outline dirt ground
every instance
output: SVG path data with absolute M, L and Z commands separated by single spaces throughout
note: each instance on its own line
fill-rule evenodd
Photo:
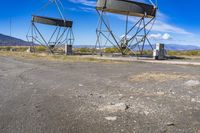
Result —
M 37 59 L 28 60 L 24 59 L 17 59 L 9 57 L 0 57 L 0 133 L 118 133 L 122 132 L 127 133 L 160 133 L 164 132 L 171 133 L 200 133 L 200 66 L 171 65 L 136 62 L 122 63 L 84 62 L 64 62 L 48 61 Z

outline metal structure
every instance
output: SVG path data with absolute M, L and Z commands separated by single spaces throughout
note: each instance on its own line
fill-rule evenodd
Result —
M 153 55 L 154 59 L 158 60 L 162 60 L 166 59 L 166 54 L 165 45 L 160 43 L 158 43 L 157 42 L 156 47 L 154 50 Z
M 62 4 L 60 0 L 49 0 L 47 4 L 46 3 L 45 8 L 50 5 L 53 4 L 55 5 L 57 9 L 60 16 L 60 18 L 47 17 L 45 16 L 32 15 L 31 26 L 27 35 L 28 42 L 29 41 L 33 43 L 31 44 L 38 44 L 44 46 L 48 48 L 50 53 L 54 53 L 54 50 L 57 48 L 61 48 L 64 50 L 66 46 L 67 45 L 68 45 L 72 46 L 74 42 L 74 37 L 72 28 L 73 26 L 73 21 L 66 20 L 62 12 L 60 6 L 61 8 Z M 43 30 L 38 27 L 41 26 L 47 26 L 53 30 L 52 35 L 51 33 L 47 33 L 51 35 L 49 37 L 45 37 L 45 36 L 41 31 Z
M 96 45 L 96 49 L 101 49 L 110 45 L 116 47 L 123 55 L 128 53 L 129 52 L 134 53 L 139 50 L 142 56 L 144 48 L 144 47 L 147 42 L 150 46 L 153 51 L 153 49 L 152 45 L 150 42 L 148 38 L 148 34 L 149 34 L 154 24 L 156 16 L 157 8 L 153 3 L 151 4 L 142 3 L 133 1 L 134 0 L 98 0 L 97 2 L 96 9 L 99 15 L 99 20 L 98 25 L 96 30 L 97 38 Z M 112 31 L 110 23 L 108 19 L 109 15 L 106 14 L 108 13 L 112 13 L 121 15 L 125 16 L 125 33 L 121 33 L 124 34 L 121 38 L 118 36 Z M 130 19 L 130 17 L 134 17 L 136 19 Z M 131 23 L 131 25 L 128 24 Z

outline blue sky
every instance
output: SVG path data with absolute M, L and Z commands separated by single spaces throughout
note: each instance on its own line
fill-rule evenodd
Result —
M 150 37 L 152 42 L 159 42 L 171 44 L 196 45 L 200 46 L 200 19 L 199 10 L 200 0 L 193 0 L 189 1 L 183 0 L 158 0 L 159 5 L 159 9 L 156 23 L 149 37 Z M 31 15 L 34 14 L 40 15 L 59 16 L 55 8 L 51 6 L 45 10 L 39 10 L 49 1 L 47 0 L 1 0 L 0 17 L 0 33 L 4 34 L 9 35 L 9 26 L 10 18 L 12 21 L 12 36 L 14 36 L 26 40 L 26 35 L 28 31 L 30 25 Z M 61 0 L 63 4 L 64 8 L 64 14 L 66 18 L 74 21 L 74 33 L 76 38 L 75 45 L 95 45 L 96 36 L 95 31 L 97 26 L 98 16 L 94 9 L 95 5 L 95 0 Z M 114 22 L 112 29 L 117 29 L 116 33 L 124 30 L 118 27 L 123 27 L 123 16 L 117 15 L 111 15 L 110 18 L 111 22 Z M 131 18 L 133 21 L 138 18 Z M 149 3 L 149 1 L 147 0 L 145 2 Z M 139 1 L 145 1 L 143 0 L 136 0 Z M 47 31 L 45 34 L 48 35 Z

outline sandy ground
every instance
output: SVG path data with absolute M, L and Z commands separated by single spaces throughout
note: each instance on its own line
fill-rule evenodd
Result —
M 174 65 L 147 63 L 138 62 L 130 63 L 121 63 L 63 62 L 47 61 L 35 59 L 34 60 L 16 59 L 9 57 L 0 57 L 0 132 L 3 133 L 118 133 L 122 132 L 129 133 L 160 133 L 164 132 L 171 133 L 200 133 L 200 67 L 194 66 Z

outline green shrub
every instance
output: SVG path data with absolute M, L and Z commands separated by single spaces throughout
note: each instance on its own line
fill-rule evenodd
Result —
M 106 53 L 119 53 L 120 52 L 118 48 L 113 47 L 111 48 L 105 48 L 104 51 Z
M 86 53 L 91 52 L 91 49 L 89 48 L 81 48 L 78 50 L 82 53 Z
M 35 49 L 36 52 L 45 52 L 47 50 L 46 47 L 42 46 L 36 46 Z
M 6 46 L 6 51 L 9 51 L 13 48 L 9 46 L 7 48 Z
M 191 50 L 189 51 L 170 51 L 166 52 L 169 54 L 167 55 L 174 56 L 200 56 L 200 51 L 196 50 Z

